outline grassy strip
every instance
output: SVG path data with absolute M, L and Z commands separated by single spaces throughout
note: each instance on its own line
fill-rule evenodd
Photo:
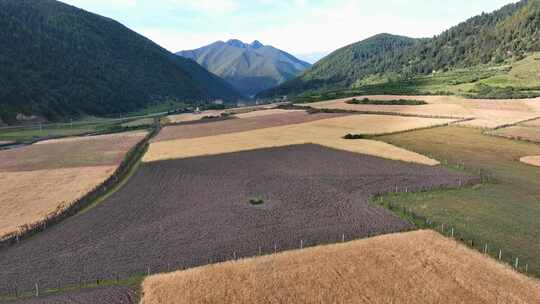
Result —
M 413 192 L 409 193 L 393 193 L 383 196 L 374 197 L 371 201 L 372 203 L 388 209 L 398 216 L 408 221 L 418 229 L 431 229 L 440 233 L 444 236 L 449 237 L 458 241 L 470 248 L 478 251 L 494 259 L 513 267 L 517 271 L 530 276 L 535 276 L 535 273 L 529 272 L 529 263 L 515 255 L 509 254 L 501 248 L 492 245 L 491 241 L 478 238 L 475 234 L 471 233 L 464 229 L 460 230 L 451 224 L 445 223 L 441 221 L 437 221 L 416 213 L 413 209 L 394 202 L 408 196 L 416 196 L 420 194 L 419 192 Z M 452 189 L 432 190 L 423 193 L 429 195 L 430 193 L 443 192 L 450 193 L 461 190 Z M 480 187 L 489 183 L 488 182 L 468 187 L 474 189 Z
M 149 274 L 141 274 L 121 279 L 120 277 L 110 280 L 99 280 L 89 283 L 82 283 L 69 286 L 54 288 L 50 288 L 39 291 L 39 297 L 44 297 L 57 295 L 65 293 L 74 292 L 99 288 L 113 287 L 117 286 L 120 287 L 128 287 L 135 291 L 138 299 L 141 299 L 141 285 L 143 281 Z M 14 289 L 11 295 L 0 295 L 0 302 L 8 302 L 20 300 L 29 299 L 36 297 L 35 291 L 29 291 L 19 292 L 18 290 Z
M 159 124 L 150 129 L 149 134 L 127 153 L 124 159 L 112 175 L 107 180 L 90 192 L 75 202 L 65 209 L 58 212 L 58 213 L 48 217 L 40 222 L 30 225 L 23 231 L 0 240 L 0 249 L 6 247 L 17 244 L 21 241 L 29 238 L 53 225 L 57 224 L 67 218 L 77 214 L 90 206 L 95 206 L 104 200 L 122 185 L 123 182 L 134 173 L 137 165 L 147 149 L 149 140 L 159 132 Z

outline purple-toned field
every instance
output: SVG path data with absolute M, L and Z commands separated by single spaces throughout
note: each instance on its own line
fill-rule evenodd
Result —
M 206 123 L 194 124 L 189 124 L 174 126 L 167 126 L 160 131 L 159 135 L 154 138 L 151 142 L 156 142 L 169 140 L 193 138 L 209 136 L 254 130 L 308 122 L 344 116 L 346 114 L 337 114 L 333 113 L 327 114 L 322 113 L 314 114 L 309 114 L 303 111 L 292 111 L 289 113 L 283 113 L 243 118 L 230 119 Z
M 38 281 L 43 288 L 68 285 L 114 278 L 118 275 L 123 278 L 137 274 L 189 267 L 241 257 L 290 249 L 324 243 L 330 243 L 411 229 L 411 224 L 397 217 L 387 210 L 368 203 L 368 199 L 378 193 L 407 189 L 411 191 L 443 187 L 453 187 L 472 181 L 471 177 L 439 167 L 432 167 L 382 159 L 308 144 L 203 157 L 144 163 L 124 187 L 101 204 L 17 245 L 0 251 L 0 293 L 5 293 L 17 286 L 18 290 L 29 290 Z M 253 206 L 249 200 L 260 197 L 262 204 Z

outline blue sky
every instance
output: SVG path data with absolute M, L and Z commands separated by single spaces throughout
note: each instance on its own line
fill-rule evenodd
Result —
M 249 42 L 256 39 L 297 55 L 330 51 L 382 32 L 405 35 L 413 37 L 431 37 L 456 24 L 482 12 L 489 12 L 514 1 L 502 0 L 325 0 L 79 0 L 63 0 L 67 3 L 115 19 L 132 29 L 144 35 L 171 51 L 197 48 L 215 41 L 236 38 Z

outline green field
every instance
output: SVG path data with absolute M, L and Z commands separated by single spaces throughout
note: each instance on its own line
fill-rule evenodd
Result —
M 416 214 L 426 217 L 433 221 L 453 227 L 468 238 L 476 240 L 475 246 L 480 249 L 487 243 L 489 253 L 497 257 L 499 249 L 503 249 L 503 260 L 514 261 L 515 257 L 519 257 L 522 266 L 528 263 L 528 273 L 540 276 L 540 192 L 540 168 L 525 165 L 518 161 L 520 157 L 528 155 L 540 155 L 540 145 L 536 144 L 483 135 L 480 130 L 460 127 L 444 127 L 379 137 L 383 141 L 434 157 L 450 168 L 457 167 L 476 174 L 480 171 L 488 173 L 491 177 L 490 182 L 458 190 L 445 190 L 421 193 L 408 193 L 385 196 L 382 201 L 410 209 Z
M 153 118 L 142 118 L 140 119 L 124 119 L 120 120 L 108 119 L 103 119 L 88 121 L 75 122 L 72 124 L 48 124 L 13 127 L 0 128 L 0 141 L 4 141 L 20 143 L 26 143 L 41 139 L 54 138 L 92 134 L 112 133 L 122 131 L 127 131 L 131 129 L 142 128 L 149 126 L 146 122 L 153 121 Z
M 67 125 L 43 125 L 40 127 L 39 125 L 27 126 L 15 128 L 6 128 L 0 129 L 0 141 L 10 141 L 22 143 L 29 142 L 37 139 L 44 138 L 62 137 L 69 136 L 79 135 L 97 132 L 104 130 L 113 125 L 111 122 L 96 122 L 94 123 L 88 123 L 74 124 L 73 126 Z

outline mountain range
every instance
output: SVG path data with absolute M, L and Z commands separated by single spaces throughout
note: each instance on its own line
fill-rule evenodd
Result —
M 174 55 L 151 41 L 115 21 L 54 0 L 0 0 L 0 67 L 0 121 L 7 123 L 17 123 L 17 117 L 35 115 L 52 121 L 87 115 L 99 116 L 134 111 L 156 104 L 173 100 L 199 102 L 216 99 L 235 101 L 242 98 L 242 94 L 220 78 L 210 73 L 193 61 Z
M 177 55 L 194 60 L 211 72 L 219 76 L 227 81 L 239 91 L 248 96 L 252 96 L 262 91 L 276 86 L 286 81 L 294 78 L 311 66 L 309 63 L 299 60 L 292 55 L 271 46 L 265 45 L 256 40 L 250 44 L 234 39 L 226 42 L 218 41 L 206 46 L 197 49 L 178 52 Z
M 380 34 L 347 46 L 335 51 L 318 62 L 300 76 L 279 86 L 260 93 L 258 97 L 269 97 L 283 95 L 297 95 L 309 92 L 347 89 L 361 85 L 371 78 L 386 82 L 390 79 L 407 80 L 420 75 L 428 75 L 438 72 L 484 65 L 499 65 L 524 58 L 528 53 L 540 51 L 540 0 L 523 0 L 516 3 L 505 6 L 495 12 L 478 15 L 432 38 L 418 39 L 388 34 Z

